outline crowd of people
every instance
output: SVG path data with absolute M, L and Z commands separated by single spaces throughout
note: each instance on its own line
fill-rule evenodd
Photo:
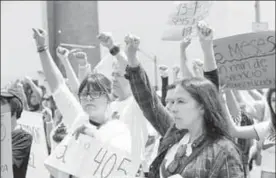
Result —
M 11 112 L 12 124 L 12 157 L 14 178 L 25 178 L 32 141 L 32 136 L 17 125 L 17 121 L 24 111 L 38 112 L 43 114 L 43 122 L 49 156 L 56 147 L 71 131 L 76 139 L 82 134 L 92 137 L 107 145 L 111 146 L 129 153 L 134 160 L 139 160 L 135 177 L 162 178 L 200 177 L 217 178 L 250 178 L 250 171 L 261 165 L 261 178 L 275 178 L 275 131 L 276 127 L 275 108 L 275 88 L 269 88 L 249 90 L 238 90 L 225 87 L 226 81 L 220 80 L 218 69 L 213 50 L 213 31 L 205 22 L 198 22 L 197 27 L 197 33 L 204 56 L 203 60 L 199 59 L 187 59 L 186 52 L 193 40 L 186 38 L 180 42 L 180 54 L 179 65 L 172 68 L 173 80 L 169 81 L 169 68 L 162 64 L 159 69 L 162 84 L 160 92 L 155 90 L 151 84 L 147 74 L 139 60 L 137 54 L 139 50 L 140 38 L 129 33 L 125 38 L 126 47 L 122 50 L 110 33 L 102 33 L 97 37 L 101 45 L 109 50 L 110 54 L 116 58 L 112 63 L 112 79 L 108 78 L 99 71 L 92 69 L 88 62 L 86 53 L 77 49 L 70 50 L 60 46 L 56 50 L 57 56 L 61 61 L 65 69 L 67 78 L 65 79 L 51 56 L 47 45 L 48 37 L 46 32 L 42 29 L 33 29 L 34 39 L 43 69 L 50 91 L 46 91 L 46 87 L 28 77 L 23 80 L 18 80 L 1 90 L 1 113 L 5 111 Z M 74 176 L 57 169 L 58 174 L 50 176 L 54 178 L 69 178 Z M 77 74 L 70 63 L 70 57 L 79 62 Z M 45 93 L 51 92 L 50 96 Z

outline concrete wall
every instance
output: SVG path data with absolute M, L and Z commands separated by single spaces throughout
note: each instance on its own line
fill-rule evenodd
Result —
M 89 45 L 97 43 L 96 36 L 98 33 L 98 14 L 97 10 L 98 2 L 96 1 L 47 1 L 48 23 L 48 29 L 50 36 L 50 46 L 51 54 L 54 56 L 57 63 L 60 67 L 60 63 L 56 57 L 55 52 L 56 47 L 61 43 L 79 44 L 84 45 Z M 87 49 L 83 50 L 88 54 L 88 59 L 90 63 L 94 66 L 99 62 L 100 58 L 100 51 L 98 47 L 94 49 Z M 77 71 L 77 65 L 76 61 L 70 61 L 76 73 Z M 58 32 L 61 31 L 61 33 Z

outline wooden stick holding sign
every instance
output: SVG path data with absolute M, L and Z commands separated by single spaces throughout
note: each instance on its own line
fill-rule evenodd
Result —
M 243 90 L 258 89 L 275 87 L 275 31 L 265 31 L 262 32 L 242 34 L 214 40 L 214 48 L 215 56 L 218 68 L 221 81 L 220 83 L 226 83 L 226 87 L 230 88 Z
M 110 178 L 114 178 L 131 177 L 135 175 L 137 171 L 132 167 L 133 163 L 131 158 L 128 154 L 116 149 L 109 146 L 104 145 L 100 142 L 88 136 L 84 135 L 79 136 L 78 140 L 75 140 L 75 138 L 68 135 L 56 148 L 52 154 L 46 159 L 45 164 L 46 168 L 55 176 L 59 171 L 81 178 L 103 178 L 101 177 Z
M 1 113 L 1 178 L 13 178 L 12 157 L 12 146 L 11 127 L 11 113 L 9 112 L 6 113 Z

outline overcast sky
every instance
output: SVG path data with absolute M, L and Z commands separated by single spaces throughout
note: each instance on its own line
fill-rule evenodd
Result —
M 160 39 L 166 27 L 165 23 L 173 6 L 173 2 L 169 1 L 111 1 L 99 1 L 99 25 L 100 31 L 111 31 L 116 40 L 123 43 L 123 38 L 126 33 L 131 32 L 141 37 L 141 48 L 150 53 L 157 55 L 159 64 L 164 64 L 170 67 L 175 64 L 178 64 L 179 54 L 179 46 L 178 42 L 165 42 Z M 37 1 L 27 2 L 5 2 L 1 1 L 1 84 L 10 78 L 18 72 L 22 75 L 40 67 L 37 53 L 34 50 L 34 43 L 30 36 L 32 35 L 30 28 L 35 26 L 45 28 L 45 23 L 42 13 L 44 10 L 42 3 Z M 206 19 L 215 30 L 215 37 L 219 38 L 235 34 L 252 32 L 252 23 L 255 19 L 254 10 L 254 1 L 218 1 L 214 2 L 210 10 L 210 14 Z M 269 29 L 275 30 L 275 1 L 261 1 L 261 21 L 269 23 Z M 193 58 L 203 58 L 196 38 L 188 50 L 188 57 Z M 151 78 L 154 75 L 152 71 L 153 67 L 152 62 L 142 55 L 141 59 Z M 106 55 L 108 51 L 103 51 L 102 56 Z M 31 65 L 22 68 L 26 63 Z

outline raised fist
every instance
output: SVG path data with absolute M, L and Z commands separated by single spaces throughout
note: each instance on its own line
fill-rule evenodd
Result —
M 160 65 L 159 68 L 159 70 L 161 77 L 168 77 L 168 70 L 169 70 L 167 66 L 165 65 Z
M 181 41 L 180 46 L 182 51 L 183 50 L 187 49 L 187 48 L 191 43 L 191 38 L 185 38 Z
M 76 61 L 77 59 L 78 64 L 82 66 L 84 66 L 88 63 L 87 60 L 87 54 L 85 52 L 79 51 L 75 51 L 77 52 L 72 52 L 72 56 L 73 56 Z
M 211 27 L 205 22 L 203 21 L 199 21 L 197 25 L 197 30 L 200 41 L 212 41 L 213 39 L 213 31 Z
M 47 37 L 48 39 L 46 31 L 42 30 L 44 29 L 32 28 L 33 32 L 33 38 L 34 38 L 36 42 L 37 48 L 45 47 L 47 44 Z
M 137 56 L 136 55 L 136 54 L 139 49 L 140 39 L 140 38 L 131 34 L 129 34 L 125 36 L 125 40 L 124 40 L 126 44 L 126 54 L 127 56 L 132 58 Z
M 173 68 L 172 68 L 174 76 L 178 76 L 178 75 L 180 71 L 180 67 L 178 66 L 173 66 Z
M 112 37 L 111 33 L 105 32 L 101 33 L 97 36 L 97 37 L 102 45 L 105 47 L 108 47 L 106 48 L 111 49 L 114 45 L 114 41 Z
M 68 58 L 69 54 L 69 50 L 63 47 L 59 46 L 56 48 L 56 53 L 58 57 L 62 60 L 64 60 Z

